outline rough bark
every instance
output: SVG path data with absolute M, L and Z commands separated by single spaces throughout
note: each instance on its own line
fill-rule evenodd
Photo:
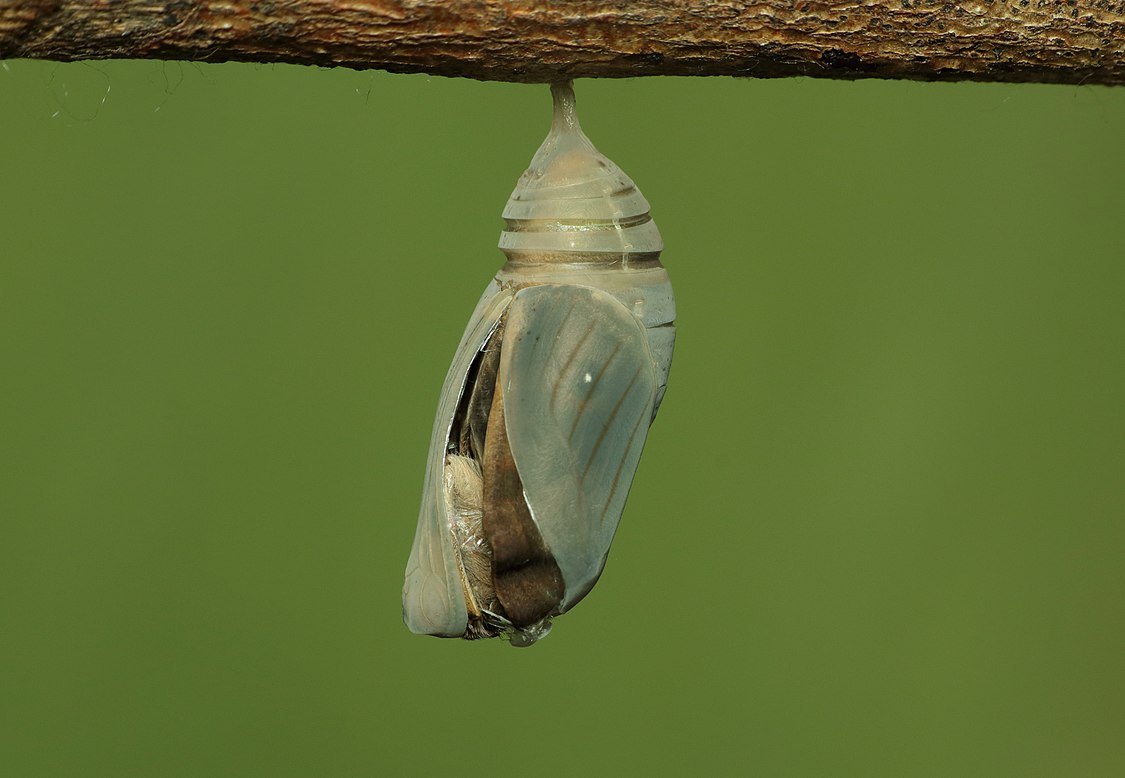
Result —
M 865 77 L 952 80 L 1125 84 L 1125 0 L 759 0 L 636 0 L 632 2 L 511 0 L 0 0 L 0 58 L 25 57 L 58 60 L 145 58 L 208 61 L 282 62 L 458 76 L 490 80 L 542 82 L 568 77 L 618 77 L 652 75 L 813 76 L 847 79 Z

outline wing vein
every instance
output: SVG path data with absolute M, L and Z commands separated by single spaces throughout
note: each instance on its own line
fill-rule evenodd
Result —
M 589 472 L 594 460 L 608 433 L 616 416 L 635 384 L 641 373 L 642 365 L 638 365 L 636 370 L 633 376 L 618 400 L 612 412 L 603 424 L 602 429 L 589 457 L 582 475 L 584 481 Z
M 564 378 L 569 371 L 579 352 L 583 350 L 586 342 L 592 334 L 595 328 L 596 322 L 591 322 L 576 346 L 569 355 L 562 367 L 554 384 L 549 407 L 553 413 L 557 400 Z M 562 332 L 561 326 L 559 332 Z
M 619 485 L 620 479 L 624 466 L 627 461 L 637 433 L 644 418 L 645 414 L 640 413 L 629 435 L 629 441 L 624 450 L 612 483 L 611 488 L 603 506 L 601 516 L 599 520 L 599 526 L 603 525 L 610 506 L 611 506 L 614 496 Z
M 580 401 L 576 415 L 568 435 L 568 441 L 572 442 L 578 426 L 593 396 L 597 389 L 599 383 L 613 361 L 622 348 L 623 343 L 619 341 L 602 366 L 596 377 L 593 378 L 586 396 Z

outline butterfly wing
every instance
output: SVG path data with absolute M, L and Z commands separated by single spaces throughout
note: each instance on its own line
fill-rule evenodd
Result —
M 624 506 L 652 416 L 657 386 L 656 373 L 644 328 L 625 305 L 609 293 L 587 286 L 544 284 L 525 288 L 517 292 L 510 308 L 504 336 L 500 374 L 505 383 L 505 415 L 512 452 L 533 518 L 566 580 L 566 593 L 559 612 L 568 610 L 590 590 L 600 574 Z

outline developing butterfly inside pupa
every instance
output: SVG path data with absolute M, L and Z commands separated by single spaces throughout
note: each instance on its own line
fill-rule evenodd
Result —
M 414 633 L 471 639 L 502 636 L 517 646 L 529 646 L 548 633 L 554 617 L 569 610 L 590 591 L 603 569 L 649 427 L 663 398 L 673 351 L 675 307 L 669 279 L 659 259 L 663 244 L 646 201 L 630 178 L 593 146 L 578 124 L 572 87 L 567 83 L 553 86 L 554 112 L 551 129 L 508 200 L 499 247 L 508 259 L 484 292 L 470 320 L 444 384 L 432 436 L 420 515 L 403 589 L 404 621 Z

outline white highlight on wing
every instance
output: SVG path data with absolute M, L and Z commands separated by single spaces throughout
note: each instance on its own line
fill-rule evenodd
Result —
M 617 298 L 607 292 L 584 286 L 546 284 L 528 287 L 517 292 L 507 317 L 500 373 L 505 378 L 505 411 L 510 444 L 532 514 L 561 570 L 567 587 L 562 611 L 567 610 L 589 591 L 603 568 L 651 422 L 657 380 L 644 327 Z

